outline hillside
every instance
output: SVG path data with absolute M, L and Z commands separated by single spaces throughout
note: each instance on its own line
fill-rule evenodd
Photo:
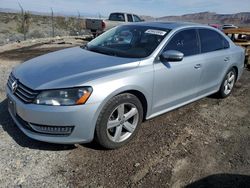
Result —
M 203 13 L 188 14 L 180 16 L 168 16 L 157 18 L 157 20 L 164 21 L 184 21 L 201 23 L 206 24 L 234 24 L 238 26 L 250 26 L 250 12 L 246 12 L 234 14 L 218 14 L 210 12 L 201 12 Z

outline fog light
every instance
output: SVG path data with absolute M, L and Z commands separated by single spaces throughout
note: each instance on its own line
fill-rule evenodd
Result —
M 74 128 L 74 126 L 49 126 L 33 124 L 30 123 L 30 125 L 34 131 L 45 134 L 62 135 L 70 135 L 72 132 Z

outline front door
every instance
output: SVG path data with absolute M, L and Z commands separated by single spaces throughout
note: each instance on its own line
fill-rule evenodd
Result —
M 200 62 L 202 62 L 202 58 L 200 54 L 199 42 L 197 37 L 197 33 L 196 29 L 187 29 L 178 32 L 172 37 L 165 47 L 163 51 L 172 50 L 176 50 L 184 53 L 184 57 L 182 61 L 176 62 L 161 62 L 158 58 L 154 65 L 154 87 L 152 114 L 158 113 L 169 110 L 178 106 L 193 99 L 197 96 L 197 92 L 198 86 L 200 80 L 202 67 Z

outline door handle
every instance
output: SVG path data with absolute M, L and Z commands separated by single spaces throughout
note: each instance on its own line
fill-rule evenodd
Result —
M 201 68 L 201 64 L 197 64 L 193 67 L 196 69 L 200 69 Z
M 230 57 L 225 57 L 224 60 L 226 62 L 228 62 L 230 59 Z

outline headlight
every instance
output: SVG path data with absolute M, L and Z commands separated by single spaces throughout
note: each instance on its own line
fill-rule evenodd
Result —
M 35 104 L 44 105 L 62 106 L 75 105 L 80 105 L 86 103 L 86 102 L 91 94 L 92 92 L 92 88 L 90 87 L 83 87 L 81 88 L 62 89 L 54 90 L 42 91 L 36 98 L 34 102 Z

